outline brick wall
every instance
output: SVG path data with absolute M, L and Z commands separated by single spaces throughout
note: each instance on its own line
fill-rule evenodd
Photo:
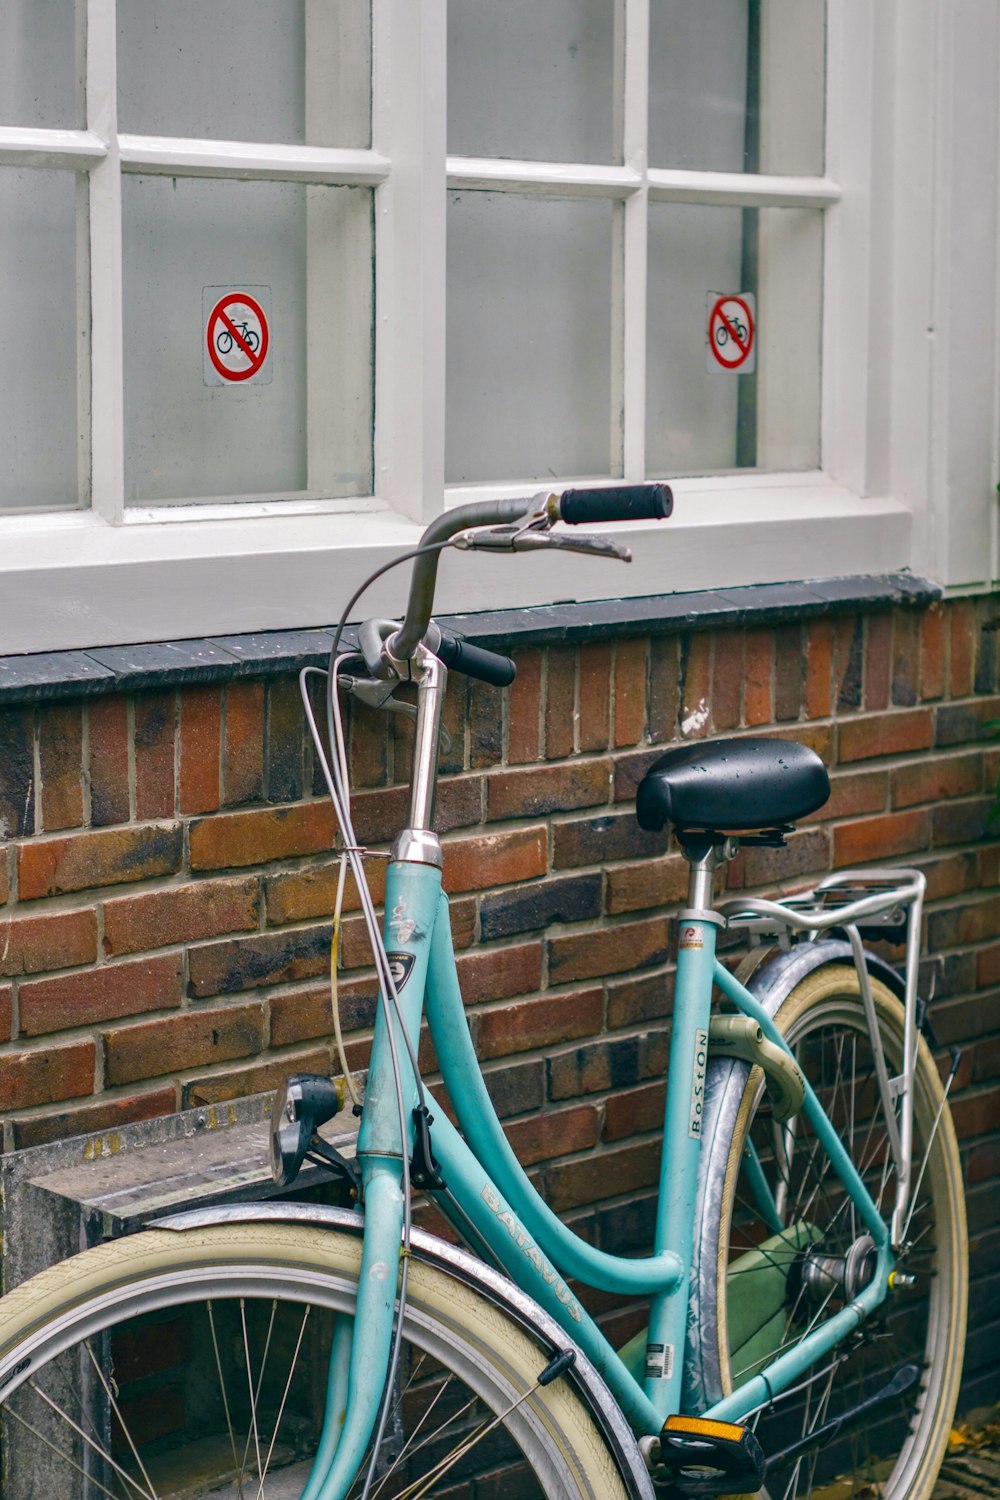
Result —
M 983 726 L 999 714 L 995 599 L 619 640 L 521 651 L 517 682 L 504 694 L 455 678 L 445 714 L 451 738 L 438 805 L 458 960 L 470 1021 L 498 1110 L 551 1202 L 610 1250 L 648 1239 L 671 990 L 674 912 L 685 890 L 685 868 L 663 838 L 640 832 L 630 807 L 639 776 L 666 743 L 723 732 L 772 729 L 812 745 L 832 767 L 833 793 L 829 806 L 792 836 L 788 850 L 746 850 L 729 870 L 730 885 L 766 892 L 795 887 L 831 868 L 876 859 L 919 864 L 929 879 L 925 980 L 940 1041 L 966 1048 L 953 1100 L 968 1176 L 977 1312 L 971 1326 L 969 1400 L 986 1395 L 996 1341 L 997 1179 L 1000 1174 L 1000 841 L 985 831 L 1000 755 Z M 269 1088 L 288 1072 L 332 1067 L 326 971 L 335 870 L 329 852 L 335 824 L 319 785 L 292 676 L 12 707 L 0 719 L 0 1021 L 0 1110 L 6 1151 Z M 409 721 L 357 711 L 350 726 L 358 837 L 382 847 L 404 818 Z M 363 929 L 353 896 L 344 939 L 343 1013 L 352 1063 L 364 1065 L 375 1000 Z M 630 1316 L 607 1305 L 606 1318 L 624 1334 Z M 384 862 L 371 861 L 376 894 L 384 881 Z

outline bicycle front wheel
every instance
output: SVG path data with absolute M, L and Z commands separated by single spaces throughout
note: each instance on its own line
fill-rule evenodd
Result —
M 154 1230 L 98 1247 L 41 1273 L 0 1302 L 0 1420 L 5 1500 L 98 1500 L 202 1500 L 294 1500 L 307 1481 L 322 1426 L 329 1355 L 337 1321 L 354 1316 L 361 1235 L 302 1224 L 235 1222 L 182 1231 Z M 627 1484 L 597 1422 L 568 1377 L 533 1390 L 553 1350 L 465 1280 L 412 1256 L 401 1362 L 373 1490 L 383 1500 L 447 1494 L 450 1500 L 493 1493 L 599 1500 L 650 1492 Z
M 954 1131 L 935 1063 L 921 1037 L 916 1062 L 911 1217 L 898 1270 L 913 1283 L 891 1293 L 876 1315 L 768 1409 L 752 1419 L 766 1454 L 791 1453 L 768 1471 L 767 1493 L 772 1499 L 929 1500 L 954 1415 L 963 1355 L 967 1280 L 967 1246 L 961 1172 Z M 722 1059 L 710 1065 L 692 1287 L 695 1322 L 686 1363 L 688 1398 L 701 1410 L 754 1376 L 772 1358 L 858 1294 L 874 1268 L 870 1242 L 804 1115 L 779 1125 L 773 1120 L 760 1069 Z M 886 1220 L 892 1213 L 896 1179 L 858 978 L 854 969 L 835 962 L 815 970 L 792 989 L 773 1015 Z M 889 1078 L 902 1069 L 903 1007 L 884 984 L 871 980 Z M 901 1393 L 871 1409 L 854 1426 L 818 1446 L 801 1443 L 829 1422 L 881 1391 L 903 1370 Z

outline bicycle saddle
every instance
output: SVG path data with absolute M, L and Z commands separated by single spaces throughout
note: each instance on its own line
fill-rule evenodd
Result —
M 636 816 L 643 829 L 659 832 L 668 822 L 683 830 L 723 832 L 774 828 L 791 823 L 824 805 L 831 790 L 824 762 L 809 748 L 793 741 L 748 737 L 684 745 L 668 751 L 646 774 L 637 791 Z

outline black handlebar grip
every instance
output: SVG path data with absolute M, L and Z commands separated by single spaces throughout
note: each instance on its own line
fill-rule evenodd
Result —
M 560 513 L 562 520 L 572 525 L 611 521 L 633 521 L 649 519 L 664 519 L 672 513 L 673 497 L 670 487 L 665 482 L 638 485 L 606 487 L 595 489 L 572 489 L 564 491 L 560 497 Z
M 505 687 L 514 681 L 516 674 L 516 664 L 510 658 L 477 646 L 442 631 L 437 654 L 445 666 L 497 687 Z

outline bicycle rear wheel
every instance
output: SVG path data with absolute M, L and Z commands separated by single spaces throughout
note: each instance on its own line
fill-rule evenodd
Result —
M 759 1069 L 721 1059 L 709 1067 L 692 1291 L 697 1316 L 686 1363 L 688 1399 L 701 1410 L 748 1379 L 770 1358 L 857 1294 L 873 1266 L 861 1224 L 803 1116 L 777 1126 L 773 1119 Z M 920 1038 L 915 1079 L 912 1215 L 899 1268 L 914 1284 L 894 1293 L 851 1341 L 820 1362 L 798 1393 L 788 1393 L 755 1420 L 765 1454 L 777 1454 L 884 1387 L 903 1366 L 914 1366 L 913 1384 L 826 1446 L 801 1449 L 768 1472 L 767 1493 L 775 1500 L 829 1499 L 930 1500 L 956 1404 L 964 1344 L 967 1246 L 961 1172 L 954 1132 L 934 1060 Z M 774 1016 L 886 1219 L 891 1213 L 896 1185 L 857 973 L 843 964 L 826 964 L 794 986 Z M 890 1078 L 901 1069 L 903 1007 L 884 984 L 871 981 Z
M 353 1315 L 361 1246 L 360 1235 L 302 1224 L 238 1222 L 185 1231 L 153 1230 L 85 1252 L 21 1285 L 0 1303 L 0 1418 L 5 1500 L 104 1500 L 259 1500 L 294 1500 L 306 1482 L 322 1424 L 328 1358 L 335 1320 Z M 400 1372 L 373 1492 L 383 1500 L 421 1495 L 474 1496 L 496 1493 L 598 1500 L 652 1493 L 623 1477 L 610 1444 L 570 1378 L 562 1377 L 528 1395 L 552 1355 L 551 1347 L 467 1282 L 413 1255 Z

